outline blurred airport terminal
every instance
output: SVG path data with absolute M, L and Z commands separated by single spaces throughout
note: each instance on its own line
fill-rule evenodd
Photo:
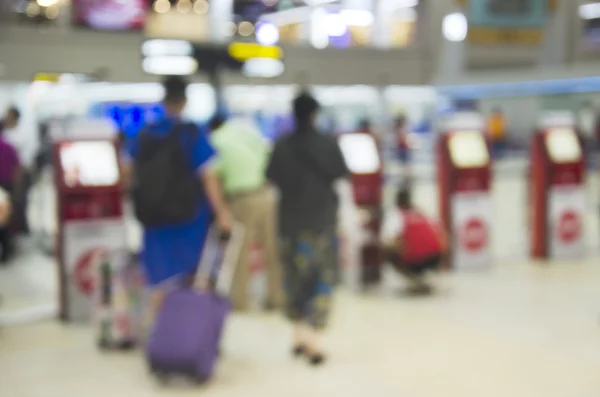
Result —
M 592 0 L 4 0 L 0 2 L 0 397 L 203 396 L 478 397 L 600 397 L 600 3 Z M 199 199 L 207 214 L 204 230 L 152 224 L 140 204 L 160 199 L 178 208 L 176 183 L 175 162 L 185 168 L 203 190 Z M 149 141 L 163 139 L 162 151 L 187 128 L 197 140 L 178 149 L 192 157 L 148 160 Z M 189 260 L 200 266 L 193 285 L 188 282 Z M 179 364 L 177 354 L 192 361 Z

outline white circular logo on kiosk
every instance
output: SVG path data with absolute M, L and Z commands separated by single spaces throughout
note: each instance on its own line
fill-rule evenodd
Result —
M 485 224 L 480 218 L 469 218 L 464 224 L 460 232 L 460 243 L 465 250 L 469 252 L 476 252 L 482 250 L 487 244 L 487 229 Z
M 581 221 L 579 216 L 574 210 L 570 210 L 563 211 L 558 220 L 558 237 L 560 241 L 567 244 L 575 242 L 581 234 Z

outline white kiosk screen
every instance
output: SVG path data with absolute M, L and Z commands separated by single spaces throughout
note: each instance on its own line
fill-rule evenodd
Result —
M 351 173 L 356 174 L 370 174 L 378 172 L 381 166 L 379 152 L 374 138 L 367 134 L 351 134 L 343 134 L 340 139 L 340 144 L 341 150 L 347 165 Z
M 109 142 L 103 141 L 86 141 L 69 143 L 62 146 L 60 152 L 60 159 L 62 167 L 64 173 L 63 177 L 66 185 L 70 187 L 95 187 L 112 186 L 118 183 L 119 179 L 119 165 L 116 151 L 114 145 Z
M 482 167 L 489 163 L 489 152 L 484 138 L 482 133 L 478 131 L 461 131 L 452 134 L 449 140 L 449 147 L 451 159 L 454 165 L 460 168 L 473 168 Z
M 581 158 L 582 154 L 580 145 L 574 131 L 570 128 L 556 128 L 549 130 L 545 137 L 546 147 L 551 159 L 556 163 L 567 163 L 577 161 Z

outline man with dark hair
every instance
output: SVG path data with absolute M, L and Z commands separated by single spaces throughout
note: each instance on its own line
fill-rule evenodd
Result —
M 246 311 L 249 307 L 248 293 L 251 276 L 251 251 L 256 238 L 261 247 L 267 276 L 267 308 L 280 308 L 283 304 L 283 294 L 281 282 L 281 269 L 277 248 L 276 194 L 266 180 L 265 172 L 271 146 L 251 121 L 240 118 L 227 119 L 224 114 L 218 114 L 210 121 L 211 141 L 218 154 L 215 164 L 215 169 L 220 179 L 234 218 L 245 226 L 246 232 L 233 283 L 232 294 L 232 303 L 235 310 Z
M 192 196 L 191 217 L 175 221 L 144 224 L 143 248 L 141 258 L 149 284 L 154 287 L 153 302 L 154 313 L 158 310 L 164 297 L 165 286 L 181 280 L 196 272 L 212 218 L 223 231 L 228 232 L 231 227 L 231 216 L 222 194 L 219 182 L 212 167 L 217 155 L 204 134 L 200 133 L 196 125 L 182 122 L 181 115 L 187 103 L 186 93 L 187 81 L 179 77 L 167 77 L 163 83 L 165 91 L 163 103 L 166 114 L 164 118 L 147 125 L 143 128 L 136 140 L 131 141 L 127 153 L 124 169 L 125 182 L 132 181 L 132 195 L 138 218 L 152 217 L 156 213 L 160 213 L 162 218 L 173 217 L 174 212 L 180 218 L 180 207 L 189 207 L 189 190 L 184 189 L 186 199 L 178 203 L 168 199 L 176 193 L 172 190 L 168 190 L 174 179 L 183 183 L 185 188 L 197 178 L 197 186 L 192 186 L 197 193 Z M 177 149 L 177 157 L 184 159 L 183 163 L 172 157 L 167 158 L 185 169 L 172 168 L 173 172 L 169 172 L 171 164 L 155 163 L 172 154 L 173 147 Z M 166 199 L 170 203 L 168 212 L 159 204 Z M 150 196 L 158 198 L 149 202 Z M 176 185 L 178 193 L 183 191 Z M 169 150 L 168 154 L 160 150 Z
M 319 133 L 314 127 L 320 104 L 309 94 L 305 92 L 297 96 L 293 104 L 296 127 L 295 133 L 284 137 L 275 144 L 267 171 L 267 176 L 280 191 L 279 220 L 281 243 L 281 259 L 283 263 L 285 286 L 287 294 L 287 315 L 294 325 L 294 354 L 307 356 L 313 365 L 321 364 L 325 359 L 319 339 L 319 332 L 325 328 L 328 320 L 332 293 L 339 276 L 336 242 L 338 199 L 334 186 L 336 181 L 347 176 L 349 172 L 335 138 Z

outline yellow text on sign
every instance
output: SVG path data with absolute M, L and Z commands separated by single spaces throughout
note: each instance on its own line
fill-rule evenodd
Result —
M 38 73 L 34 76 L 33 81 L 42 81 L 55 83 L 59 81 L 61 74 L 55 73 Z
M 283 58 L 283 50 L 277 46 L 265 46 L 254 43 L 231 43 L 228 49 L 229 55 L 235 59 L 241 61 L 245 61 L 254 58 L 262 58 L 279 59 Z
M 502 44 L 525 45 L 540 45 L 543 40 L 543 31 L 540 29 L 507 29 L 497 28 L 475 27 L 469 27 L 468 38 L 470 43 L 477 44 Z

